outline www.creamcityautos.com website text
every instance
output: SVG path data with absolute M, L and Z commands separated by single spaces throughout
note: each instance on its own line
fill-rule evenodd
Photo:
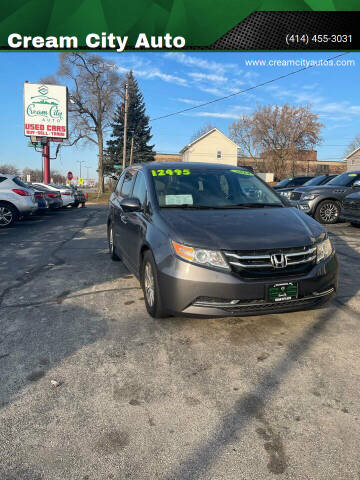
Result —
M 356 63 L 354 59 L 307 59 L 303 58 L 289 59 L 246 59 L 244 65 L 252 67 L 256 66 L 261 67 L 310 67 L 314 66 L 321 67 L 355 67 Z

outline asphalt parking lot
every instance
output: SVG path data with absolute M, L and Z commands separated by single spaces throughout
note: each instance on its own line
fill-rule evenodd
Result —
M 107 251 L 105 206 L 90 205 L 85 209 L 73 209 L 32 218 L 0 232 L 0 480 L 124 479 L 201 480 L 305 479 L 319 480 L 360 478 L 359 438 L 360 330 L 360 230 L 343 223 L 328 228 L 340 260 L 340 289 L 338 297 L 329 305 L 319 310 L 244 318 L 155 320 L 147 316 L 139 284 L 120 262 L 111 262 Z

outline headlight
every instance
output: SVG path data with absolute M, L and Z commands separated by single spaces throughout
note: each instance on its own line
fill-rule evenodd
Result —
M 318 197 L 320 195 L 318 194 L 304 194 L 303 196 L 302 194 L 301 200 L 308 200 L 306 201 L 312 200 Z
M 226 262 L 223 256 L 220 251 L 213 250 L 209 250 L 187 246 L 178 243 L 174 241 L 171 242 L 176 255 L 177 255 L 181 258 L 196 264 L 204 266 L 209 266 L 229 270 L 230 268 Z
M 291 193 L 291 191 L 280 191 L 280 193 L 279 191 L 280 195 L 287 197 L 290 197 Z
M 332 254 L 333 248 L 331 243 L 329 239 L 328 238 L 318 244 L 317 245 L 317 263 L 319 263 L 323 260 L 327 258 Z

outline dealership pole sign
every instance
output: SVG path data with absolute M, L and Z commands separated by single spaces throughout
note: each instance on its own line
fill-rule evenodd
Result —
M 64 139 L 68 138 L 68 114 L 67 87 L 58 85 L 33 84 L 25 82 L 24 85 L 24 132 L 25 136 L 29 136 L 48 137 L 48 139 Z

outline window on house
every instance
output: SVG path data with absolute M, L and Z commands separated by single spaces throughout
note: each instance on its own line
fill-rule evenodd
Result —
M 217 159 L 221 159 L 222 157 L 222 155 L 221 151 L 217 151 Z

